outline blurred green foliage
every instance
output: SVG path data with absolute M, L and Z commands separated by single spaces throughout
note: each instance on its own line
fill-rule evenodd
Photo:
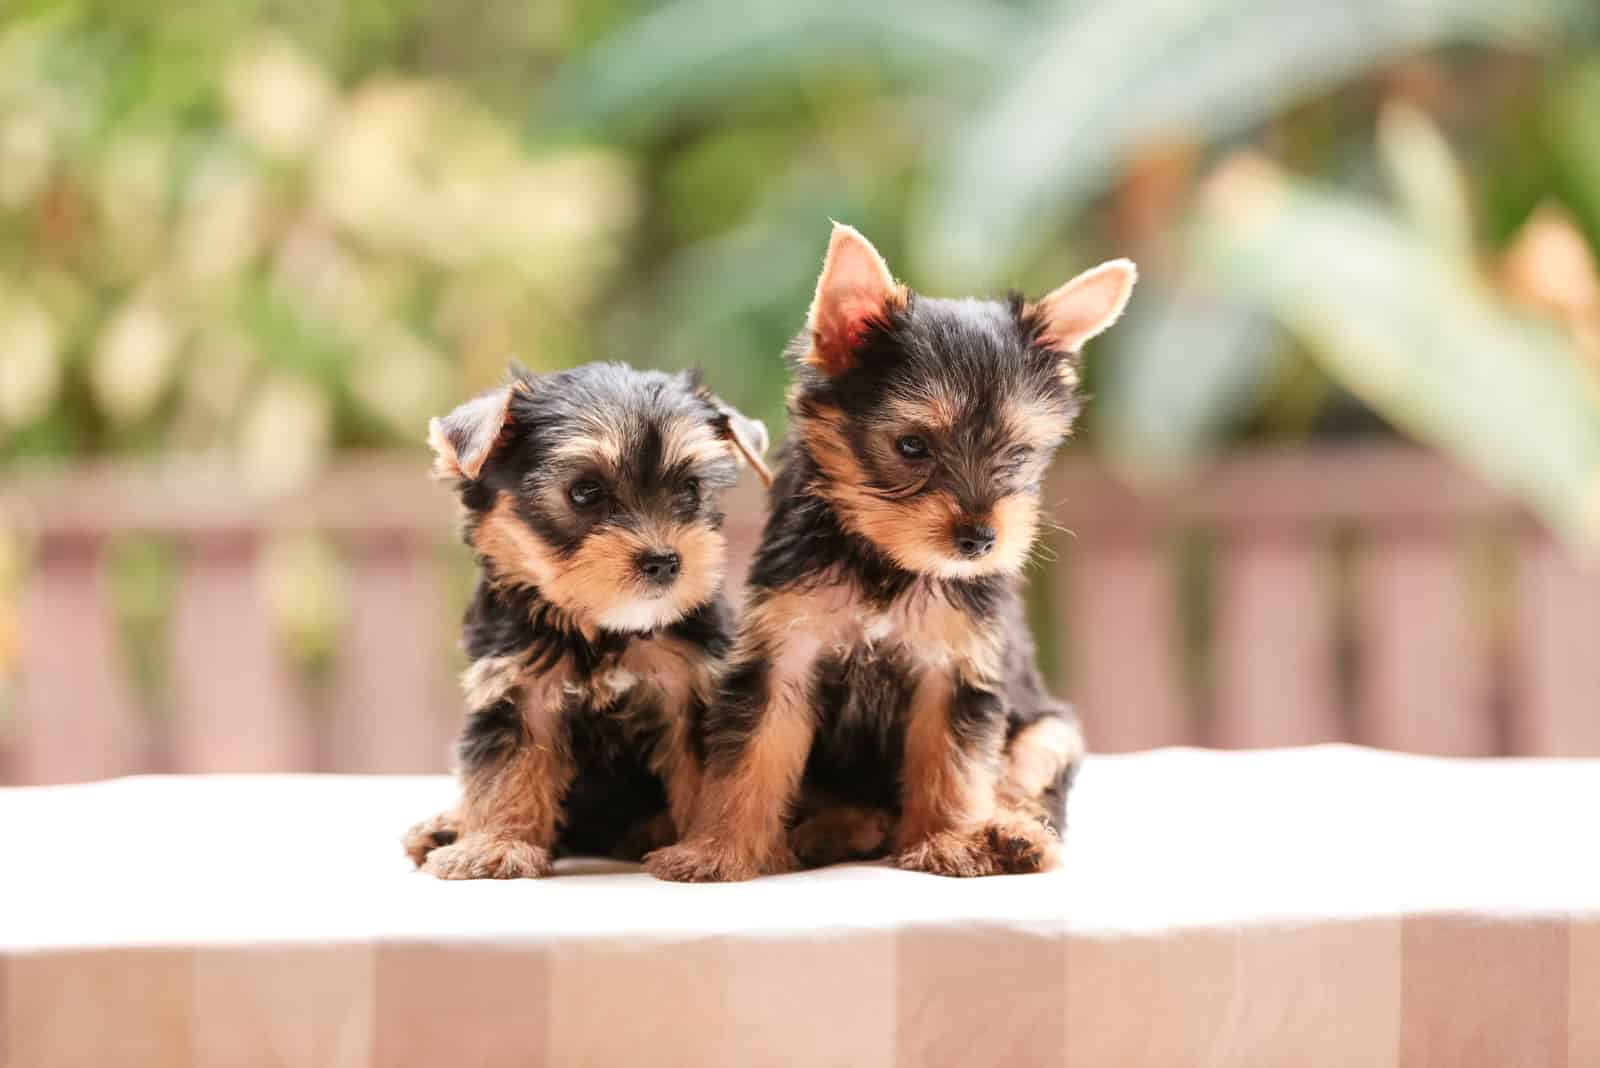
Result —
M 512 355 L 540 368 L 605 357 L 666 366 L 700 364 L 731 402 L 781 423 L 782 345 L 799 325 L 832 216 L 863 228 L 907 281 L 930 292 L 1042 291 L 1101 258 L 1129 254 L 1145 269 L 1128 323 L 1094 347 L 1089 445 L 1138 476 L 1171 473 L 1228 441 L 1398 429 L 1444 446 L 1530 497 L 1561 528 L 1582 538 L 1600 528 L 1600 285 L 1592 263 L 1600 226 L 1600 8 L 1588 0 L 1200 0 L 1185 3 L 795 0 L 353 0 L 128 4 L 111 0 L 15 0 L 0 12 L 0 459 L 179 450 L 231 452 L 250 478 L 274 484 L 308 478 L 339 448 L 418 442 L 427 416 L 494 380 Z
M 537 147 L 523 137 L 511 106 L 539 82 L 536 68 L 511 78 L 509 68 L 558 46 L 523 10 L 505 9 L 522 32 L 501 39 L 475 18 L 440 22 L 439 5 L 335 4 L 284 20 L 270 4 L 152 6 L 83 3 L 23 5 L 0 26 L 0 394 L 5 452 L 73 455 L 158 449 L 236 452 L 251 477 L 275 483 L 310 476 L 334 447 L 418 440 L 428 415 L 499 374 L 510 355 L 551 367 L 587 358 L 592 346 L 590 310 L 623 261 L 640 205 L 634 169 L 624 153 L 585 142 Z

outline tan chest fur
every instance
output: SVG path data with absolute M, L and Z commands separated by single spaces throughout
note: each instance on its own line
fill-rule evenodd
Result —
M 586 675 L 576 671 L 567 659 L 555 665 L 532 664 L 522 655 L 483 658 L 468 666 L 461 682 L 470 710 L 483 709 L 513 694 L 522 709 L 525 722 L 537 734 L 552 726 L 563 709 L 576 705 L 604 708 L 618 705 L 636 708 L 645 700 L 666 715 L 679 717 L 691 694 L 708 692 L 713 672 L 697 649 L 667 636 L 633 642 Z M 631 696 L 639 701 L 624 701 Z
M 960 673 L 979 680 L 998 679 L 1001 656 L 998 635 L 956 607 L 935 587 L 916 587 L 885 609 L 870 605 L 846 587 L 832 586 L 799 593 L 785 593 L 760 605 L 757 623 L 782 649 L 802 644 L 818 653 L 831 652 L 841 654 L 860 647 L 894 652 L 923 667 Z
M 928 667 L 955 671 L 980 679 L 997 678 L 1000 659 L 998 642 L 991 629 L 980 624 L 935 591 L 905 595 L 887 611 L 866 617 L 862 631 L 868 641 L 896 642 L 905 656 Z
M 699 648 L 670 637 L 657 637 L 646 641 L 634 642 L 619 655 L 616 666 L 608 674 L 603 671 L 596 674 L 600 684 L 609 687 L 612 693 L 630 692 L 641 687 L 662 699 L 661 703 L 671 710 L 680 711 L 693 694 L 709 695 L 715 676 L 714 666 Z

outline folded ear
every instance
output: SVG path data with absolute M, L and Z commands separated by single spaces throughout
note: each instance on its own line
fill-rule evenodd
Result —
M 718 414 L 714 422 L 717 432 L 731 445 L 739 459 L 751 466 L 767 488 L 771 487 L 774 477 L 764 461 L 764 455 L 769 446 L 769 436 L 765 425 L 760 421 L 746 417 L 735 409 L 713 396 L 710 400 L 717 410 Z
M 905 290 L 895 282 L 886 263 L 867 239 L 850 226 L 834 222 L 830 242 L 807 321 L 811 344 L 803 360 L 829 376 L 841 374 L 853 366 L 855 352 L 871 322 L 885 320 L 892 307 L 904 301 Z
M 428 442 L 436 453 L 432 471 L 435 478 L 443 480 L 461 479 L 476 480 L 507 424 L 512 387 L 506 386 L 485 393 L 461 405 L 446 416 L 433 418 L 429 424 Z
M 1137 278 L 1137 268 L 1131 260 L 1117 259 L 1100 265 L 1081 274 L 1054 290 L 1031 307 L 1031 313 L 1040 326 L 1039 340 L 1049 347 L 1068 354 L 1076 354 L 1086 342 L 1111 326 L 1124 310 Z

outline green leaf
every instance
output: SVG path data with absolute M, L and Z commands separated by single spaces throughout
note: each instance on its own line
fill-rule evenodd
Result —
M 1590 0 L 1303 0 L 1185 0 L 1154 5 L 1097 0 L 1071 7 L 1056 23 L 1035 30 L 1038 46 L 1025 52 L 1013 76 L 943 150 L 926 196 L 916 207 L 911 231 L 921 238 L 914 269 L 963 288 L 988 283 L 1032 256 L 1116 178 L 1127 159 L 1144 146 L 1165 139 L 1212 140 L 1248 129 L 1276 113 L 1404 54 L 1454 41 L 1521 46 L 1559 40 L 1559 31 L 1594 26 L 1598 12 Z
M 1426 114 L 1410 104 L 1398 102 L 1387 105 L 1379 117 L 1378 140 L 1379 158 L 1409 220 L 1423 236 L 1441 252 L 1468 261 L 1474 256 L 1473 224 L 1464 174 L 1445 136 Z
M 555 119 L 570 124 L 602 124 L 620 119 L 648 127 L 710 101 L 724 101 L 848 62 L 901 74 L 928 74 L 943 81 L 962 76 L 974 77 L 1001 62 L 1022 31 L 1023 17 L 1005 9 L 948 2 L 914 4 L 900 0 L 821 0 L 802 4 L 784 0 L 678 0 L 630 22 L 573 61 L 558 79 L 553 91 Z
M 1592 239 L 1600 238 L 1600 57 L 1596 57 L 1568 72 L 1547 101 L 1543 122 L 1562 171 L 1561 194 L 1581 215 Z
M 1269 316 L 1249 304 L 1223 299 L 1192 278 L 1176 288 L 1162 287 L 1150 280 L 1143 281 L 1128 314 L 1110 339 L 1112 351 L 1095 350 L 1099 374 L 1093 411 L 1097 444 L 1109 461 L 1137 480 L 1167 478 L 1204 459 L 1237 417 L 1258 407 L 1273 368 L 1279 333 Z
M 1550 324 L 1525 318 L 1504 302 L 1460 259 L 1444 254 L 1376 205 L 1242 167 L 1215 187 L 1211 206 L 1191 238 L 1192 263 L 1240 299 L 1257 301 L 1300 338 L 1325 371 L 1398 427 L 1451 453 L 1487 478 L 1524 497 L 1557 531 L 1578 545 L 1600 547 L 1600 385 L 1566 336 Z
M 614 308 L 604 330 L 608 346 L 617 351 L 649 350 L 663 366 L 705 366 L 723 398 L 749 414 L 764 419 L 775 431 L 782 426 L 784 386 L 787 373 L 782 347 L 801 327 L 827 243 L 829 217 L 857 219 L 870 228 L 873 219 L 863 200 L 843 199 L 831 185 L 806 176 L 796 176 L 782 192 L 752 214 L 751 223 L 684 248 L 664 260 L 641 287 Z

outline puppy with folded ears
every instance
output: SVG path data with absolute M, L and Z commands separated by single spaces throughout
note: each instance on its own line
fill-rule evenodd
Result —
M 1036 302 L 924 298 L 896 282 L 878 252 L 856 230 L 836 225 L 805 329 L 791 347 L 797 379 L 788 398 L 792 437 L 748 583 L 747 602 L 721 692 L 704 729 L 705 776 L 693 823 L 682 841 L 646 857 L 647 870 L 672 880 L 737 880 L 811 864 L 891 852 L 901 867 L 952 876 L 1039 871 L 1057 864 L 1065 797 L 1084 747 L 1073 712 L 1044 693 L 1020 602 L 1017 577 L 1035 543 L 1041 480 L 1078 413 L 1081 347 L 1119 318 L 1136 280 L 1134 264 L 1120 259 L 1087 271 Z
M 540 376 L 513 365 L 508 384 L 464 404 L 429 426 L 435 476 L 454 483 L 463 507 L 463 536 L 482 569 L 464 621 L 466 721 L 457 748 L 460 806 L 413 827 L 403 838 L 407 852 L 420 868 L 445 879 L 538 877 L 549 874 L 554 857 L 574 853 L 637 857 L 673 839 L 688 820 L 701 776 L 690 733 L 711 698 L 732 635 L 721 589 L 725 555 L 718 496 L 735 482 L 738 463 L 749 462 L 765 477 L 766 430 L 709 394 L 695 373 L 640 372 L 619 364 L 596 364 Z

